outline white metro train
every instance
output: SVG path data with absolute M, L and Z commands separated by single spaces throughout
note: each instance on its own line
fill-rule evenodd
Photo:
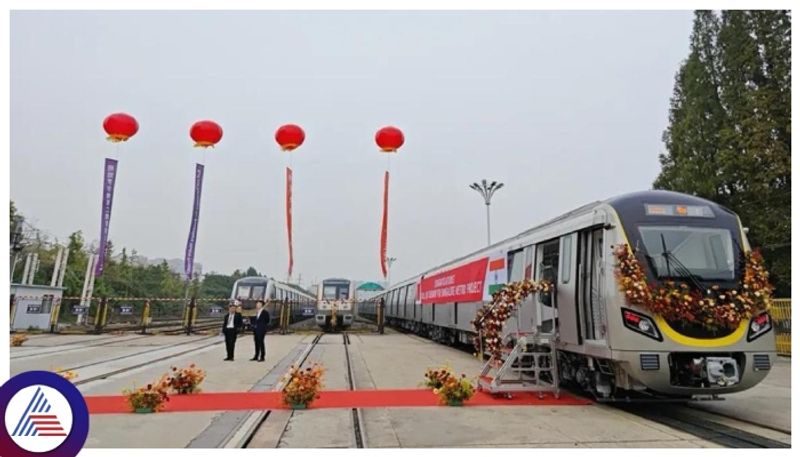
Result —
M 369 302 L 359 304 L 359 316 L 374 318 L 378 301 L 384 300 L 387 323 L 445 343 L 470 343 L 475 335 L 471 322 L 497 286 L 527 278 L 535 280 L 548 279 L 556 286 L 552 294 L 528 296 L 518 307 L 516 319 L 509 319 L 503 331 L 506 335 L 518 330 L 552 336 L 556 348 L 560 380 L 576 382 L 599 397 L 612 397 L 618 389 L 676 397 L 740 392 L 757 384 L 767 375 L 777 354 L 770 316 L 762 312 L 734 329 L 712 331 L 686 321 L 667 321 L 643 308 L 629 305 L 615 278 L 616 258 L 611 247 L 623 243 L 635 247 L 650 284 L 661 284 L 668 279 L 686 283 L 699 291 L 716 284 L 723 289 L 740 289 L 743 275 L 743 254 L 751 250 L 738 215 L 712 201 L 669 191 L 643 191 L 588 204 L 520 234 L 434 268 L 395 285 Z M 673 268 L 663 268 L 668 254 Z

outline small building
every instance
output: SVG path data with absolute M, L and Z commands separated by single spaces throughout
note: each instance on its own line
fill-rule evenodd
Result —
M 42 285 L 12 284 L 10 289 L 11 321 L 11 330 L 26 330 L 31 329 L 50 330 L 51 315 L 54 304 L 61 303 L 64 287 L 54 287 Z

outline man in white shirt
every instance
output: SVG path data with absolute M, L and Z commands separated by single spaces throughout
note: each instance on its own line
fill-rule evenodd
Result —
M 234 352 L 237 335 L 243 326 L 241 314 L 237 313 L 235 303 L 231 303 L 229 306 L 229 313 L 225 316 L 222 329 L 225 339 L 227 356 L 223 361 L 234 361 Z
M 252 327 L 254 335 L 255 350 L 255 354 L 251 361 L 265 362 L 265 337 L 270 318 L 267 310 L 263 308 L 264 302 L 260 300 L 256 302 L 256 314 L 253 319 L 252 323 Z

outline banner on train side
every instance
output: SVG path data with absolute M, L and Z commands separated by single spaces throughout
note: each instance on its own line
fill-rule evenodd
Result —
M 475 302 L 482 301 L 484 293 L 484 286 L 489 258 L 486 257 L 434 275 L 421 280 L 419 289 L 420 301 L 424 304 L 448 303 L 457 302 Z

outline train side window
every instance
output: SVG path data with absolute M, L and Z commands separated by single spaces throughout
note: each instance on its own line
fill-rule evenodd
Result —
M 524 271 L 524 251 L 521 249 L 513 252 L 509 252 L 508 257 L 508 282 L 515 282 L 519 281 L 523 279 Z
M 454 325 L 457 325 L 458 323 L 458 302 L 454 303 Z
M 524 279 L 533 279 L 533 257 L 534 251 L 533 246 L 527 246 L 524 251 L 525 251 L 525 260 Z
M 568 236 L 562 237 L 562 252 L 561 256 L 562 260 L 561 277 L 561 282 L 565 284 L 569 283 L 571 278 L 571 261 L 572 257 L 571 252 L 572 238 L 569 234 Z

